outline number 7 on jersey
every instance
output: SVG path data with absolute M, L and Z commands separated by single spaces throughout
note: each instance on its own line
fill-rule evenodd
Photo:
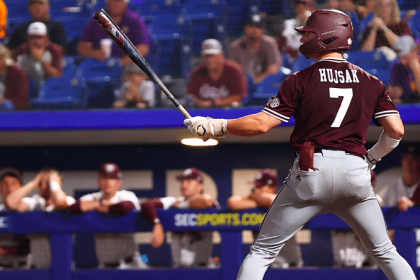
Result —
M 329 88 L 329 94 L 330 98 L 336 98 L 343 97 L 343 99 L 339 109 L 333 122 L 331 126 L 332 127 L 339 128 L 346 114 L 351 102 L 353 95 L 353 89 L 351 88 Z

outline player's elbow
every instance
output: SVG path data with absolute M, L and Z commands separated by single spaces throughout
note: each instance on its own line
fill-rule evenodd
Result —
M 233 196 L 229 198 L 228 197 L 227 203 L 227 207 L 232 210 L 241 210 L 240 203 L 239 204 L 240 197 L 238 196 Z

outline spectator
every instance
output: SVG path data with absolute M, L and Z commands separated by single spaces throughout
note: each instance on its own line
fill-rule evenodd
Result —
M 6 36 L 7 32 L 8 14 L 8 9 L 6 5 L 3 0 L 0 0 L 0 38 L 4 38 Z
M 395 45 L 395 50 L 399 58 L 394 64 L 391 71 L 391 76 L 389 84 L 389 93 L 394 103 L 398 104 L 401 103 L 418 103 L 420 100 L 420 95 L 419 91 L 420 87 L 420 71 L 419 52 L 419 48 L 412 37 L 408 35 L 405 35 L 398 38 Z
M 16 48 L 12 53 L 14 58 L 17 62 L 17 65 L 21 66 L 25 71 L 28 77 L 34 80 L 39 88 L 48 78 L 62 76 L 63 72 L 63 57 L 62 48 L 49 40 L 47 26 L 41 22 L 33 22 L 28 26 L 27 37 L 28 42 Z
M 8 268 L 17 269 L 29 268 L 28 257 L 30 251 L 29 240 L 25 235 L 6 233 L 0 233 L 0 269 L 6 269 Z M 0 211 L 6 211 L 10 210 L 6 201 L 7 197 L 13 192 L 22 188 L 21 177 L 21 173 L 19 170 L 11 168 L 4 168 L 0 170 L 0 192 L 2 196 L 2 200 L 0 204 Z M 23 200 L 27 202 L 31 200 L 31 198 L 24 198 Z
M 124 66 L 123 84 L 120 89 L 116 93 L 116 100 L 114 103 L 114 108 L 153 108 L 155 105 L 155 87 L 153 82 L 148 80 L 148 76 L 137 66 L 133 62 L 129 62 Z
M 34 180 L 23 186 L 20 183 L 19 172 L 12 170 L 7 170 L 3 177 L 5 180 L 5 188 L 2 192 L 5 209 L 21 212 L 32 211 L 44 211 L 49 212 L 57 210 L 65 210 L 75 202 L 74 198 L 66 195 L 62 189 L 62 179 L 58 170 L 49 168 L 41 171 Z M 49 268 L 51 261 L 51 256 L 50 241 L 48 235 L 29 235 L 30 242 L 31 262 L 32 266 L 36 268 Z M 36 194 L 31 197 L 26 196 L 36 189 L 39 189 L 39 195 Z
M 133 192 L 125 190 L 120 190 L 122 183 L 122 174 L 119 166 L 114 163 L 104 163 L 100 168 L 98 174 L 98 183 L 100 191 L 82 196 L 79 200 L 68 209 L 73 213 L 79 214 L 91 211 L 95 211 L 117 215 L 125 215 L 134 210 L 140 210 L 138 199 Z M 146 268 L 146 264 L 142 261 L 138 250 L 135 243 L 135 237 L 133 233 L 101 233 L 95 235 L 96 253 L 99 263 L 99 268 L 117 268 L 122 269 L 131 268 L 133 269 Z
M 286 19 L 283 24 L 284 26 L 283 31 L 279 34 L 277 38 L 277 42 L 279 49 L 281 53 L 288 53 L 292 58 L 296 58 L 299 54 L 299 48 L 301 44 L 300 40 L 302 36 L 293 28 L 303 25 L 307 18 L 315 8 L 315 4 L 313 0 L 294 0 L 295 7 L 295 11 L 296 17 L 291 19 Z
M 267 75 L 278 73 L 279 69 L 282 65 L 282 59 L 275 39 L 267 35 L 264 35 L 265 29 L 265 24 L 262 18 L 258 15 L 254 15 L 249 20 L 244 27 L 245 36 L 232 42 L 229 48 L 229 58 L 240 64 L 244 69 L 246 74 L 251 75 L 256 83 L 261 82 Z
M 165 234 L 163 226 L 158 217 L 156 209 L 159 208 L 167 209 L 171 207 L 181 209 L 191 208 L 194 209 L 201 209 L 219 206 L 218 202 L 209 195 L 204 193 L 204 178 L 202 172 L 195 168 L 187 168 L 183 172 L 177 179 L 181 181 L 181 189 L 182 197 L 168 197 L 151 199 L 141 204 L 143 214 L 150 224 L 154 225 L 151 245 L 156 248 L 162 246 L 165 238 Z M 209 266 L 213 248 L 211 231 L 195 231 L 191 232 L 173 232 L 171 236 L 171 247 L 173 267 L 202 267 Z
M 188 86 L 188 93 L 193 99 L 195 105 L 199 107 L 223 107 L 228 106 L 236 107 L 240 105 L 244 96 L 247 94 L 247 80 L 242 67 L 235 62 L 225 58 L 220 42 L 214 39 L 208 39 L 203 41 L 201 54 L 203 58 L 204 62 L 193 70 Z
M 106 0 L 107 6 L 106 11 L 110 16 L 120 27 L 126 34 L 142 55 L 146 57 L 150 49 L 150 37 L 145 22 L 138 14 L 131 10 L 127 9 L 129 0 Z M 93 18 L 88 23 L 78 45 L 78 51 L 81 56 L 85 58 L 94 58 L 103 61 L 107 59 L 107 54 L 105 49 L 101 47 L 101 39 L 110 39 L 106 32 L 105 33 Z M 131 59 L 113 42 L 111 56 L 121 58 L 123 64 L 127 63 Z
M 401 211 L 405 211 L 416 203 L 420 204 L 419 194 L 420 190 L 420 148 L 416 145 L 409 145 L 404 147 L 401 157 L 402 174 L 392 180 L 387 180 L 387 182 L 378 187 L 377 193 L 382 199 L 385 206 L 397 206 Z
M 23 44 L 27 43 L 27 33 L 28 27 L 31 23 L 36 22 L 41 22 L 45 24 L 49 32 L 49 37 L 50 41 L 64 48 L 66 47 L 67 43 L 67 36 L 65 28 L 62 22 L 51 19 L 50 14 L 50 5 L 49 0 L 29 0 L 29 11 L 32 16 L 32 19 L 19 25 L 13 33 L 7 46 L 9 49 L 13 50 Z
M 26 74 L 22 68 L 16 65 L 13 60 L 10 52 L 4 45 L 0 44 L 0 111 L 10 111 L 15 109 L 19 110 L 23 110 L 27 107 L 27 103 L 29 91 L 29 81 Z
M 257 208 L 269 208 L 277 195 L 277 182 L 278 180 L 276 172 L 268 169 L 260 171 L 253 183 L 254 185 L 251 193 L 247 197 L 237 196 L 233 196 L 228 199 L 227 203 L 229 208 L 236 211 Z M 295 267 L 301 267 L 303 264 L 302 256 L 300 248 L 296 240 L 296 236 L 287 241 L 279 254 L 270 266 L 275 268 L 278 267 L 282 268 Z M 259 231 L 253 231 L 254 239 L 255 239 Z
M 377 48 L 384 47 L 391 49 L 395 46 L 395 42 L 398 36 L 407 35 L 413 35 L 406 20 L 401 19 L 398 4 L 396 0 L 377 0 L 375 11 L 375 16 L 363 32 L 363 37 L 361 43 L 361 50 L 370 51 Z

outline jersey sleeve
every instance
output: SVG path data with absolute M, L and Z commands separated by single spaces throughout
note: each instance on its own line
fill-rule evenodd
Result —
M 396 107 L 393 103 L 389 95 L 388 91 L 385 87 L 385 85 L 383 85 L 383 89 L 382 93 L 379 97 L 378 102 L 375 108 L 374 113 L 373 119 L 374 123 L 378 126 L 382 126 L 381 125 L 378 121 L 378 119 L 389 116 L 395 115 L 399 116 L 399 113 Z
M 31 197 L 25 197 L 21 200 L 28 205 L 29 209 L 29 211 L 32 211 L 44 209 L 45 205 L 45 199 L 44 199 L 40 196 L 36 194 Z
M 129 191 L 125 191 L 122 198 L 121 196 L 121 200 L 124 201 L 129 201 L 133 203 L 135 207 L 136 210 L 140 210 L 139 200 L 138 199 L 134 192 Z
M 269 103 L 265 107 L 262 111 L 269 115 L 282 121 L 283 122 L 288 122 L 293 114 L 297 106 L 298 94 L 299 90 L 297 86 L 297 76 L 294 74 L 292 74 L 283 82 L 278 93 L 276 97 L 272 97 Z

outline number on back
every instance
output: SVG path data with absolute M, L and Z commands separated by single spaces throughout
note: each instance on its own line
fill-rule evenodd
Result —
M 341 124 L 346 114 L 351 102 L 353 95 L 353 89 L 351 88 L 329 88 L 329 92 L 330 98 L 336 98 L 343 97 L 342 102 L 334 120 L 331 126 L 332 127 L 336 127 L 336 128 L 340 127 Z

